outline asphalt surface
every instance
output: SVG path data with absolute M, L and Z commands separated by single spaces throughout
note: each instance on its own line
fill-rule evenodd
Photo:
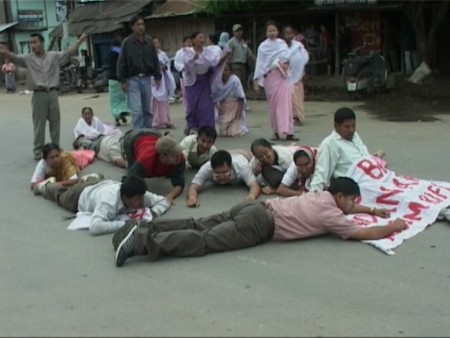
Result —
M 450 331 L 450 244 L 450 223 L 436 223 L 398 248 L 395 256 L 389 256 L 371 246 L 357 242 L 345 242 L 332 236 L 287 243 L 269 243 L 250 249 L 186 259 L 168 258 L 150 264 L 145 257 L 130 260 L 121 268 L 115 268 L 111 235 L 93 237 L 84 231 L 73 232 L 66 229 L 70 221 L 63 220 L 69 213 L 40 197 L 34 196 L 29 189 L 29 181 L 36 165 L 32 151 L 31 95 L 8 95 L 2 92 L 0 96 L 1 163 L 0 246 L 0 336 L 360 336 L 447 336 Z M 449 180 L 450 115 L 438 115 L 439 120 L 432 122 L 385 122 L 377 120 L 358 102 L 306 102 L 308 116 L 305 127 L 296 127 L 301 144 L 316 145 L 332 130 L 333 113 L 339 107 L 348 105 L 357 111 L 357 130 L 371 151 L 384 149 L 391 168 L 400 173 L 427 179 Z M 204 216 L 225 210 L 245 198 L 246 190 L 242 186 L 207 190 L 200 194 L 200 209 L 187 209 L 183 196 L 178 198 L 175 205 L 164 217 Z M 105 122 L 112 122 L 108 109 L 107 93 L 93 99 L 91 94 L 61 96 L 62 126 L 61 146 L 70 150 L 72 139 L 72 130 L 84 106 L 92 106 L 95 114 Z M 271 136 L 265 101 L 252 101 L 248 118 L 251 133 L 242 138 L 219 138 L 216 143 L 220 149 L 247 148 L 254 138 Z M 107 163 L 97 161 L 85 169 L 84 173 L 100 171 L 108 178 L 119 179 L 126 172 Z M 178 128 L 172 133 L 181 141 L 183 122 L 181 104 L 173 104 L 173 117 Z M 152 179 L 149 184 L 152 191 L 163 193 L 170 187 L 168 180 Z

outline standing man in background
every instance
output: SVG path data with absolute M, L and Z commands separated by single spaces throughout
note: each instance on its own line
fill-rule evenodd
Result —
M 228 47 L 231 52 L 230 61 L 232 74 L 236 75 L 240 80 L 244 90 L 247 88 L 247 77 L 248 79 L 247 67 L 250 67 L 249 60 L 253 62 L 255 61 L 255 57 L 252 52 L 250 48 L 248 48 L 247 42 L 242 38 L 243 34 L 243 30 L 242 25 L 238 24 L 234 24 L 232 28 L 234 37 L 230 39 L 228 43 Z
M 142 16 L 136 15 L 130 19 L 130 25 L 133 33 L 124 40 L 117 64 L 117 76 L 122 85 L 122 90 L 128 94 L 128 100 L 132 116 L 132 123 L 133 129 L 152 128 L 153 117 L 151 110 L 151 76 L 154 76 L 155 82 L 158 89 L 161 79 L 161 74 L 159 61 L 156 49 L 151 37 L 145 35 L 145 23 Z
M 60 111 L 58 97 L 58 93 L 60 82 L 60 67 L 70 61 L 70 56 L 77 56 L 79 47 L 87 40 L 87 34 L 82 34 L 75 45 L 71 47 L 68 51 L 60 52 L 46 52 L 44 46 L 44 39 L 42 35 L 37 33 L 30 34 L 31 53 L 17 55 L 8 51 L 4 45 L 0 45 L 0 54 L 4 54 L 18 66 L 27 68 L 27 89 L 33 91 L 32 102 L 32 113 L 34 132 L 34 160 L 39 161 L 42 157 L 42 149 L 45 143 L 45 131 L 46 121 L 49 120 L 49 130 L 52 143 L 59 145 L 60 137 Z

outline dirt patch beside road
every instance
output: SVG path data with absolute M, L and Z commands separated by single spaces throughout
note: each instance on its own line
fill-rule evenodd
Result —
M 435 115 L 446 114 L 450 114 L 450 78 L 435 74 L 426 78 L 422 84 L 413 84 L 407 81 L 407 77 L 401 74 L 394 74 L 389 78 L 393 85 L 391 89 L 386 92 L 374 92 L 366 94 L 365 97 L 358 99 L 352 98 L 356 101 L 361 103 L 361 107 L 381 120 L 392 121 L 416 121 L 429 122 L 439 120 Z M 314 78 L 306 81 L 305 97 L 307 101 L 339 101 L 352 99 L 345 90 L 341 80 L 337 78 Z

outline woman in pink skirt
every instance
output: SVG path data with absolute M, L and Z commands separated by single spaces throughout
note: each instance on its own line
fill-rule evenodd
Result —
M 157 50 L 159 60 L 161 68 L 162 78 L 159 86 L 156 86 L 154 79 L 152 77 L 152 110 L 154 117 L 152 127 L 158 129 L 174 128 L 170 115 L 170 110 L 169 97 L 173 96 L 176 88 L 175 80 L 170 68 L 170 60 L 165 52 L 161 50 L 159 38 L 153 38 L 153 42 Z
M 271 140 L 280 140 L 280 134 L 286 135 L 286 140 L 299 140 L 294 135 L 293 129 L 292 108 L 292 89 L 289 80 L 289 69 L 290 51 L 285 41 L 277 37 L 279 33 L 277 26 L 274 22 L 268 22 L 266 26 L 266 33 L 267 39 L 261 43 L 258 49 L 256 64 L 254 75 L 254 88 L 258 93 L 260 85 L 265 88 L 268 103 L 270 120 L 272 126 L 273 134 Z

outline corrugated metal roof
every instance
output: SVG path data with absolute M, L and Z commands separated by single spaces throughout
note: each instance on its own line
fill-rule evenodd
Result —
M 150 4 L 154 0 L 138 0 L 128 1 L 111 0 L 99 3 L 86 4 L 75 9 L 69 16 L 69 35 L 74 36 L 82 34 L 84 32 L 91 34 L 107 33 L 122 28 L 124 22 L 128 22 L 132 16 L 141 12 L 143 8 Z M 60 25 L 48 34 L 51 37 L 61 37 L 63 33 L 62 25 Z
M 10 23 L 4 24 L 0 24 L 0 32 L 2 32 L 18 24 L 18 22 L 12 22 Z
M 155 10 L 155 12 L 151 15 L 146 17 L 146 19 L 157 18 L 161 18 L 175 16 L 189 15 L 195 13 L 201 12 L 203 11 L 200 6 L 199 1 L 187 0 L 167 0 L 165 3 Z

